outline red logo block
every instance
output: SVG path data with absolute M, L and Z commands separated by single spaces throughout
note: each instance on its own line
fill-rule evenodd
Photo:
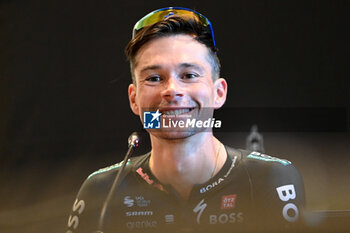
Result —
M 237 196 L 236 194 L 231 194 L 233 195 L 228 195 L 222 196 L 221 209 L 230 209 L 235 208 L 236 204 L 236 200 Z

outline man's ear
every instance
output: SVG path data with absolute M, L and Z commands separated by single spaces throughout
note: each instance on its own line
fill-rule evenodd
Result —
M 215 80 L 214 84 L 215 90 L 214 108 L 217 109 L 221 107 L 225 103 L 227 94 L 227 83 L 225 79 L 221 78 Z
M 139 107 L 136 100 L 136 86 L 134 84 L 130 84 L 128 88 L 128 93 L 130 106 L 134 114 L 139 115 Z

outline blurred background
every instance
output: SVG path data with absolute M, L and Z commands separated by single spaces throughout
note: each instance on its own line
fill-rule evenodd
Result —
M 142 142 L 133 155 L 145 153 L 150 149 L 148 136 L 142 129 L 139 120 L 128 108 L 127 88 L 131 80 L 123 49 L 131 37 L 132 28 L 136 21 L 152 10 L 168 6 L 181 6 L 195 9 L 209 18 L 212 22 L 222 64 L 222 76 L 228 80 L 229 92 L 225 107 L 216 113 L 216 118 L 223 120 L 223 128 L 216 132 L 216 136 L 226 144 L 236 148 L 245 148 L 252 125 L 256 124 L 264 140 L 265 153 L 292 161 L 300 171 L 304 179 L 308 211 L 344 211 L 350 209 L 350 162 L 349 146 L 350 142 L 349 119 L 350 102 L 349 63 L 349 1 L 199 1 L 146 1 L 136 0 L 124 1 L 12 0 L 1 0 L 0 5 L 0 226 L 0 231 L 5 233 L 64 232 L 70 210 L 80 186 L 87 176 L 95 170 L 121 161 L 127 150 L 127 137 L 134 131 L 141 132 Z M 321 224 L 322 219 L 312 219 L 310 224 Z

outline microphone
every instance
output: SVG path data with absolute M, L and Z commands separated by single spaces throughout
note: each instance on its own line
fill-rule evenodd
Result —
M 257 125 L 253 125 L 251 128 L 251 131 L 249 135 L 247 136 L 246 141 L 246 149 L 252 151 L 256 151 L 262 153 L 264 153 L 265 149 L 264 148 L 264 142 L 263 135 L 258 132 L 258 127 Z
M 129 136 L 128 141 L 128 145 L 130 149 L 131 145 L 133 147 L 137 147 L 139 144 L 139 134 L 138 136 L 137 132 L 134 132 Z
M 139 144 L 140 138 L 137 133 L 138 132 L 134 132 L 129 136 L 128 141 L 128 150 L 125 156 L 120 169 L 116 176 L 112 185 L 105 201 L 104 201 L 99 220 L 98 224 L 98 228 L 99 230 L 92 232 L 95 233 L 103 233 L 102 228 L 105 215 L 108 205 L 110 201 L 121 181 L 120 177 L 124 172 L 126 164 L 131 154 L 133 148 L 137 147 Z

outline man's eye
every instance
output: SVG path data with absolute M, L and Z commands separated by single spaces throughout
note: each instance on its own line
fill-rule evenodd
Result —
M 183 78 L 186 79 L 193 79 L 199 77 L 199 75 L 194 73 L 188 73 L 184 75 Z
M 161 77 L 157 75 L 153 76 L 151 76 L 147 78 L 146 77 L 146 81 L 153 82 L 157 82 L 161 81 Z

